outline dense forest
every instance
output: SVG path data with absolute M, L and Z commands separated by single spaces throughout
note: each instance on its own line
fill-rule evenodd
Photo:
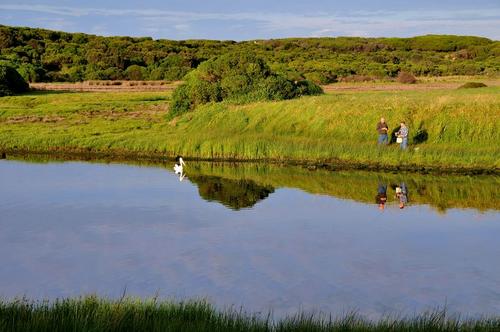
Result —
M 236 42 L 232 41 L 192 40 L 179 41 L 147 38 L 117 37 L 104 37 L 80 33 L 68 33 L 41 29 L 0 26 L 0 64 L 13 66 L 29 82 L 40 82 L 125 79 L 130 80 L 179 80 L 201 63 L 215 56 L 230 52 L 251 52 L 263 58 L 275 72 L 286 75 L 288 79 L 297 80 L 305 78 L 320 84 L 331 83 L 340 80 L 396 77 L 401 70 L 418 76 L 473 75 L 492 75 L 500 73 L 500 42 L 479 37 L 440 35 L 431 35 L 408 38 L 366 38 L 348 37 L 326 38 L 298 38 Z

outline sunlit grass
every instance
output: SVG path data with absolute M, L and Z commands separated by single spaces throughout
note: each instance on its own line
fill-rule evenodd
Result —
M 0 99 L 0 148 L 44 152 L 51 151 L 82 152 L 108 152 L 112 154 L 146 155 L 155 157 L 181 154 L 187 157 L 253 160 L 259 159 L 290 160 L 333 163 L 338 162 L 387 166 L 427 166 L 493 169 L 500 167 L 500 87 L 482 89 L 387 92 L 347 92 L 280 102 L 265 102 L 243 105 L 225 103 L 208 105 L 168 122 L 165 120 L 169 95 L 161 92 L 133 93 L 37 93 Z M 392 131 L 402 119 L 410 126 L 410 150 L 400 152 L 396 143 L 379 149 L 376 144 L 375 124 L 382 115 L 386 118 Z M 12 118 L 38 116 L 35 120 L 13 123 Z M 413 138 L 418 132 L 424 132 L 428 139 L 419 143 Z

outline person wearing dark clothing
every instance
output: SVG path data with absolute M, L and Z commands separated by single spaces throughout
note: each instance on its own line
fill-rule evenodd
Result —
M 376 198 L 376 202 L 378 205 L 380 210 L 384 210 L 386 202 L 387 202 L 387 185 L 380 183 L 379 182 L 378 189 L 378 190 Z
M 379 123 L 377 123 L 377 131 L 379 135 L 378 140 L 378 144 L 380 145 L 384 145 L 388 144 L 388 132 L 389 128 L 384 118 L 381 118 Z

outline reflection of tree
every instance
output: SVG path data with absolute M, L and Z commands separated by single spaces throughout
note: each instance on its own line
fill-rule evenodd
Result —
M 213 176 L 203 176 L 189 176 L 190 181 L 197 184 L 200 196 L 208 201 L 217 201 L 232 209 L 237 210 L 255 205 L 259 201 L 268 197 L 270 193 L 274 193 L 274 188 L 269 186 L 263 186 L 258 184 L 251 180 L 246 180 L 242 179 L 238 180 L 229 179 Z

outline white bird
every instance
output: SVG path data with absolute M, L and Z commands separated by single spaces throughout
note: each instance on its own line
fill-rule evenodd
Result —
M 175 174 L 181 175 L 182 177 L 183 173 L 183 166 L 185 166 L 185 162 L 184 162 L 182 157 L 178 156 L 176 159 L 176 163 L 174 165 L 174 170 Z

